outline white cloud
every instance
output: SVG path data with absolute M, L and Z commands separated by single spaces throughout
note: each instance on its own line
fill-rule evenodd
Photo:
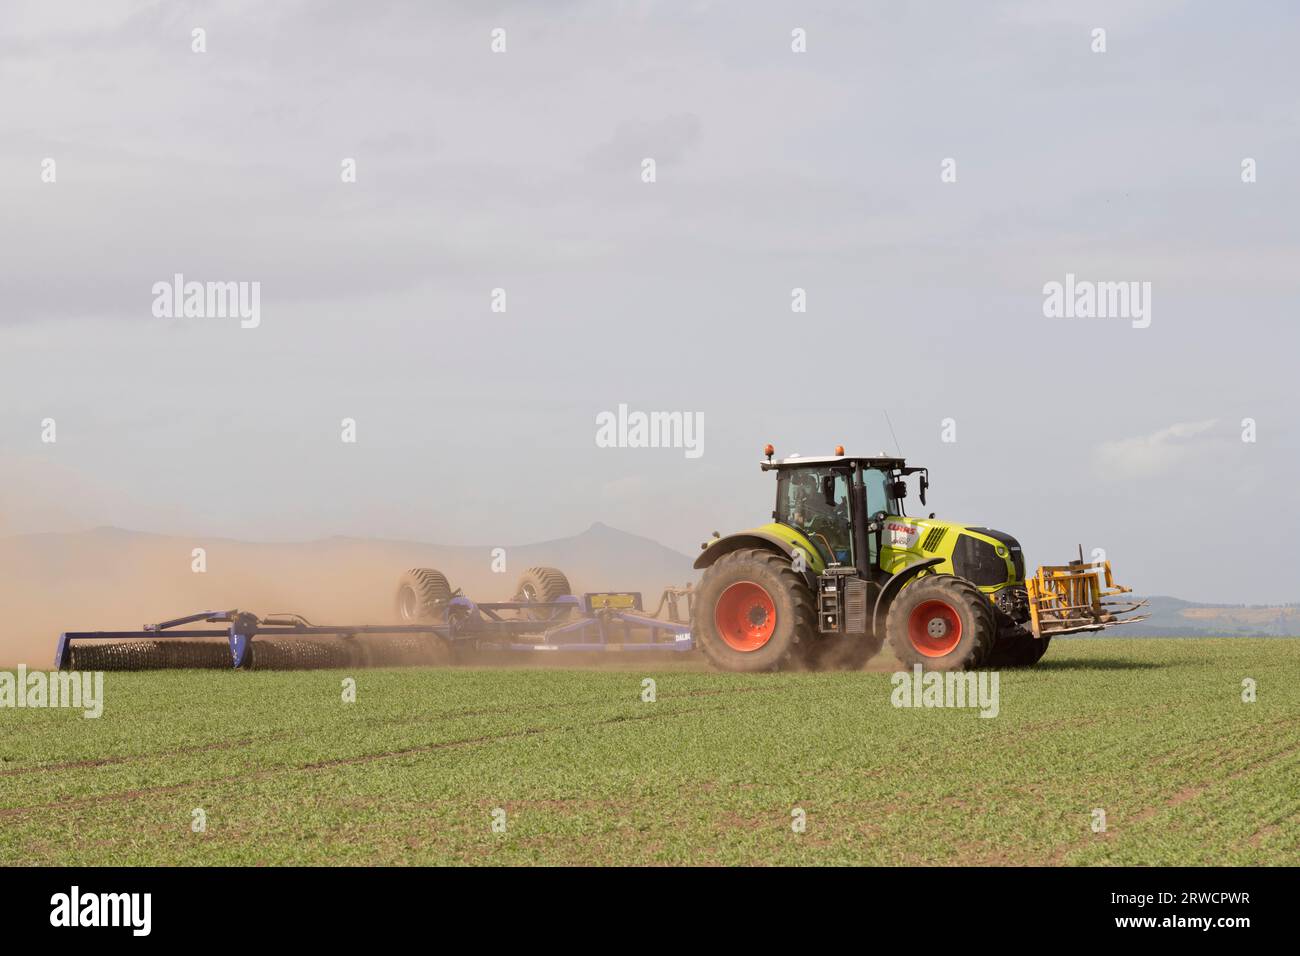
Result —
M 1150 434 L 1100 443 L 1094 451 L 1094 461 L 1097 469 L 1102 475 L 1117 478 L 1137 478 L 1155 476 L 1204 453 L 1216 443 L 1213 435 L 1208 435 L 1217 423 L 1217 418 L 1204 421 L 1174 424 Z

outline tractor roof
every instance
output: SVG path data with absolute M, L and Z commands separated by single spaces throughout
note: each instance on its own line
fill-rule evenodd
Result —
M 811 467 L 823 467 L 828 465 L 860 463 L 865 467 L 888 470 L 905 468 L 905 460 L 901 458 L 880 456 L 874 457 L 833 455 L 823 456 L 793 457 L 760 463 L 763 470 L 781 470 Z

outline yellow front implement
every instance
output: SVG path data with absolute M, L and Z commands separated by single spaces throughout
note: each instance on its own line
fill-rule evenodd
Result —
M 1085 563 L 1080 559 L 1065 566 L 1043 566 L 1026 582 L 1033 634 L 1039 638 L 1071 633 L 1097 631 L 1120 624 L 1145 620 L 1148 615 L 1128 616 L 1148 603 L 1144 600 L 1114 600 L 1114 596 L 1131 593 L 1131 588 L 1115 585 L 1108 561 Z

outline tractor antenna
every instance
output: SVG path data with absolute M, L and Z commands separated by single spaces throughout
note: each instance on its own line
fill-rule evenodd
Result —
M 883 409 L 886 420 L 894 442 L 897 454 L 901 459 L 903 456 L 888 413 L 887 409 Z

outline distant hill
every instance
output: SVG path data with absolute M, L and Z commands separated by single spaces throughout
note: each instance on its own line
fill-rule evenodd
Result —
M 1191 636 L 1300 636 L 1300 604 L 1273 606 L 1201 604 L 1167 596 L 1151 596 L 1145 613 L 1152 615 L 1147 621 L 1114 629 L 1108 633 L 1118 637 Z

